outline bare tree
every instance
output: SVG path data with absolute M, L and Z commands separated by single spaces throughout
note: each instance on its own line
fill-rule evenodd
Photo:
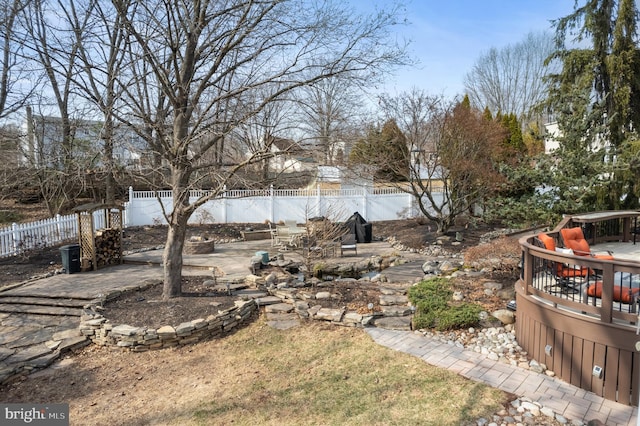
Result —
M 20 20 L 24 9 L 30 1 L 18 0 L 1 0 L 0 5 L 0 41 L 1 45 L 0 52 L 0 118 L 4 118 L 22 109 L 31 95 L 38 87 L 37 81 L 32 72 L 29 61 L 27 60 L 24 45 L 27 35 L 23 30 Z M 30 80 L 30 84 L 24 85 L 23 80 Z
M 320 154 L 320 160 L 325 164 L 332 165 L 340 160 L 340 150 L 344 150 L 343 145 L 352 125 L 358 118 L 362 109 L 362 102 L 359 90 L 350 79 L 343 76 L 337 76 L 332 78 L 319 81 L 311 85 L 303 87 L 298 91 L 296 96 L 301 117 L 300 125 L 310 139 L 314 141 L 317 150 Z
M 467 105 L 428 94 L 420 90 L 415 89 L 396 97 L 384 98 L 381 104 L 386 117 L 395 119 L 407 139 L 409 160 L 407 159 L 408 169 L 395 171 L 405 176 L 404 182 L 399 182 L 394 185 L 412 195 L 420 212 L 427 218 L 437 223 L 437 232 L 444 233 L 453 225 L 455 218 L 468 212 L 474 204 L 483 200 L 500 180 L 493 161 L 499 154 L 505 131 L 499 123 L 485 118 L 480 110 L 473 109 Z M 380 157 L 384 160 L 384 153 L 378 153 Z
M 103 119 L 100 137 L 103 142 L 102 162 L 105 170 L 105 201 L 112 204 L 115 200 L 114 155 L 116 121 L 114 115 L 114 108 L 118 98 L 116 87 L 116 78 L 122 67 L 127 39 L 121 22 L 121 18 L 109 4 L 96 0 L 68 0 L 64 15 L 75 37 L 77 49 L 78 74 L 73 77 L 82 95 L 98 108 Z
M 249 116 L 233 130 L 232 135 L 236 142 L 232 146 L 238 160 L 245 158 L 247 154 L 251 155 L 255 154 L 264 156 L 262 163 L 256 165 L 263 183 L 267 183 L 271 177 L 271 160 L 279 154 L 284 156 L 285 152 L 273 152 L 269 155 L 269 148 L 277 138 L 293 140 L 294 136 L 292 127 L 293 103 L 284 99 L 271 102 Z M 278 89 L 274 87 L 266 87 L 253 95 L 244 97 L 244 109 L 249 111 L 254 110 L 265 98 L 269 97 L 271 92 Z
M 76 33 L 83 33 L 86 28 L 87 14 L 77 28 L 72 28 L 64 17 L 57 14 L 66 9 L 67 4 L 60 1 L 30 0 L 22 11 L 22 21 L 27 35 L 23 49 L 33 62 L 35 72 L 41 72 L 44 76 L 46 90 L 39 94 L 33 103 L 39 109 L 33 112 L 29 107 L 27 113 L 29 148 L 34 150 L 24 156 L 29 160 L 41 192 L 51 215 L 57 214 L 84 189 L 84 172 L 93 160 L 95 153 L 90 150 L 91 142 L 78 133 L 79 128 L 88 129 L 77 116 L 83 117 L 87 109 L 75 103 L 74 84 L 78 47 L 77 39 L 72 36 Z M 52 111 L 57 113 L 58 117 L 51 116 Z
M 234 165 L 206 164 L 201 160 L 243 122 L 294 89 L 337 75 L 349 73 L 366 78 L 370 71 L 385 71 L 388 67 L 402 62 L 403 52 L 395 44 L 389 45 L 386 38 L 392 25 L 396 23 L 396 10 L 379 12 L 367 17 L 357 16 L 330 0 L 314 3 L 291 1 L 200 1 L 158 0 L 130 2 L 113 0 L 132 42 L 130 50 L 133 61 L 121 77 L 121 89 L 128 99 L 129 116 L 134 117 L 155 134 L 149 141 L 169 167 L 169 187 L 173 190 L 173 206 L 164 213 L 169 225 L 164 255 L 164 298 L 178 296 L 181 291 L 182 252 L 188 219 L 200 205 L 220 194 L 228 180 L 245 167 L 263 160 L 268 148 L 252 154 Z M 190 197 L 190 190 L 198 185 L 196 177 L 206 170 L 213 190 L 194 201 Z M 249 109 L 242 101 L 266 86 L 277 87 Z
M 549 69 L 545 66 L 545 61 L 554 50 L 554 43 L 552 35 L 545 32 L 528 34 L 523 41 L 508 45 L 502 49 L 493 48 L 479 57 L 472 69 L 464 78 L 464 85 L 471 102 L 475 107 L 480 109 L 488 107 L 494 116 L 499 112 L 504 113 L 514 113 L 525 124 L 533 117 L 533 108 L 539 105 L 545 98 L 548 91 L 548 87 L 544 77 L 549 73 Z

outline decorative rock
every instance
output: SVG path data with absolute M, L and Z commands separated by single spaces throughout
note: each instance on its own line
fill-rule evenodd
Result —
M 176 337 L 176 331 L 173 327 L 169 326 L 160 327 L 157 331 L 158 336 L 163 339 Z
M 288 313 L 293 311 L 295 307 L 291 304 L 287 303 L 276 303 L 278 304 L 274 304 L 266 306 L 265 311 L 268 313 Z
M 140 328 L 127 325 L 118 325 L 112 329 L 111 333 L 115 335 L 124 336 L 132 336 L 138 334 L 141 330 Z
M 439 265 L 439 261 L 435 260 L 427 260 L 429 261 L 424 262 L 422 266 L 422 272 L 428 275 L 431 274 L 437 274 L 440 270 Z
M 380 304 L 384 306 L 393 305 L 399 305 L 404 304 L 405 306 L 408 302 L 408 297 L 405 295 L 384 295 L 384 294 L 380 296 Z
M 331 293 L 329 292 L 324 291 L 316 293 L 315 298 L 319 300 L 322 299 L 327 299 L 331 298 Z
M 338 309 L 320 308 L 314 316 L 316 319 L 337 322 L 341 321 L 345 311 L 342 309 Z
M 494 317 L 504 324 L 513 324 L 515 321 L 515 316 L 513 312 L 509 310 L 505 309 L 501 309 L 493 312 L 492 315 Z
M 401 330 L 410 331 L 412 327 L 411 326 L 411 317 L 380 317 L 373 320 L 374 325 L 382 328 L 396 330 Z

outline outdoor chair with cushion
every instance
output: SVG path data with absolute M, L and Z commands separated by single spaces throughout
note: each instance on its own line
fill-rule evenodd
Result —
M 613 260 L 613 257 L 609 251 L 599 254 L 592 252 L 589 244 L 585 238 L 581 227 L 574 227 L 572 228 L 562 228 L 560 231 L 565 247 L 572 249 L 574 254 L 580 256 L 592 256 L 592 257 L 604 260 Z
M 629 310 L 632 314 L 636 312 L 638 301 L 640 297 L 640 288 L 623 287 L 618 285 L 613 285 L 613 301 L 623 303 L 629 305 Z M 596 300 L 602 297 L 602 281 L 598 281 L 594 283 L 588 283 L 584 293 L 584 303 L 589 304 L 589 297 L 593 298 L 593 305 L 596 306 Z
M 575 287 L 579 287 L 584 281 L 588 281 L 589 276 L 591 272 L 589 268 L 580 266 L 573 266 L 558 262 L 545 259 L 544 264 L 546 273 L 551 276 L 555 283 L 553 286 L 549 286 L 545 289 L 552 291 L 552 287 L 559 289 L 559 292 L 570 293 L 577 293 L 579 290 Z M 534 244 L 553 252 L 562 252 L 566 254 L 571 254 L 571 252 L 562 248 L 558 248 L 554 238 L 545 233 L 539 233 Z

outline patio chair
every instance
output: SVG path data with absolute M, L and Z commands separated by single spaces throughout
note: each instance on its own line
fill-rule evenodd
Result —
M 625 287 L 617 285 L 613 285 L 613 301 L 629 305 L 629 312 L 636 313 L 638 301 L 640 300 L 640 288 Z M 584 303 L 588 305 L 590 296 L 593 300 L 593 305 L 596 306 L 596 299 L 602 298 L 602 287 L 603 283 L 600 281 L 592 283 L 587 283 L 584 294 Z
M 575 293 L 580 292 L 578 288 L 584 281 L 588 282 L 589 276 L 591 272 L 589 268 L 576 265 L 575 267 L 559 262 L 548 260 L 544 260 L 545 272 L 555 281 L 554 285 L 546 286 L 545 289 L 553 292 L 553 288 L 558 288 L 557 292 L 570 293 Z M 557 247 L 555 239 L 545 233 L 540 233 L 534 241 L 534 244 L 538 246 L 554 252 L 564 251 Z
M 580 256 L 589 256 L 604 260 L 613 260 L 614 258 L 609 250 L 608 252 L 599 254 L 592 252 L 589 244 L 585 238 L 581 227 L 574 227 L 572 228 L 562 228 L 560 231 L 565 247 L 572 249 L 574 254 Z
M 340 241 L 341 255 L 342 256 L 344 255 L 344 251 L 347 250 L 353 250 L 357 256 L 357 242 L 356 235 L 354 234 L 348 234 L 342 236 Z

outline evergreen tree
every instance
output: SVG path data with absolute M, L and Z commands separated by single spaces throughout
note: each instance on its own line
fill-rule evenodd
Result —
M 551 86 L 549 104 L 557 119 L 562 136 L 557 154 L 555 181 L 550 184 L 558 191 L 558 198 L 580 211 L 621 208 L 621 200 L 628 199 L 629 191 L 636 191 L 621 171 L 629 169 L 621 160 L 628 158 L 623 152 L 635 138 L 635 131 L 640 123 L 637 107 L 640 103 L 639 56 L 635 46 L 637 10 L 634 0 L 588 0 L 584 6 L 576 8 L 573 13 L 556 22 L 556 39 L 558 50 L 548 61 L 559 60 L 562 65 L 561 73 L 550 76 Z M 583 47 L 585 42 L 591 42 L 591 48 L 567 48 L 565 44 L 570 35 L 575 36 L 573 40 Z
M 394 120 L 388 120 L 381 129 L 373 127 L 369 129 L 365 138 L 360 140 L 354 145 L 349 158 L 351 163 L 360 164 L 364 164 L 375 167 L 376 171 L 374 177 L 378 180 L 394 182 L 403 181 L 407 180 L 409 169 L 409 152 L 406 138 Z

